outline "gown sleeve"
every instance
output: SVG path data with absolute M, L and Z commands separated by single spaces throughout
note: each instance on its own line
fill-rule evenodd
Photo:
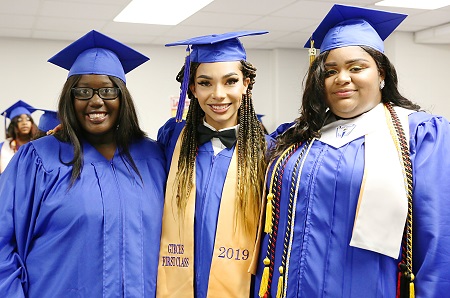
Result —
M 1 150 L 4 143 L 5 142 L 1 142 L 0 145 L 0 158 L 1 156 Z M 0 173 L 0 177 L 1 175 L 3 173 Z M 0 163 L 1 165 L 1 160 Z
M 185 121 L 180 122 L 176 122 L 176 118 L 170 118 L 158 131 L 157 137 L 157 141 L 162 148 L 165 153 L 166 157 L 166 164 L 167 172 L 170 168 L 170 164 L 172 159 L 172 155 L 179 135 L 185 125 Z
M 284 133 L 284 132 L 290 128 L 295 125 L 295 121 L 291 122 L 289 122 L 281 124 L 276 128 L 277 129 L 268 135 L 273 139 L 275 139 L 280 135 Z
M 448 213 L 450 209 L 450 125 L 444 117 L 428 116 L 424 113 L 416 113 L 410 119 L 410 125 L 411 137 L 410 142 L 411 157 L 413 168 L 413 269 L 415 275 L 415 289 L 417 298 L 446 297 L 450 291 L 450 217 Z
M 31 143 L 22 146 L 19 150 L 13 157 L 8 167 L 1 176 L 0 181 L 0 291 L 0 297 L 25 297 L 27 292 L 28 284 L 27 271 L 25 267 L 25 261 L 31 238 L 33 231 L 33 224 L 36 219 L 40 203 L 39 201 L 46 189 L 45 174 L 40 159 L 36 154 Z

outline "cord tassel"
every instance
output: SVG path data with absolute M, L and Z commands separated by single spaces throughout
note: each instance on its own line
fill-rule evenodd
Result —
M 400 275 L 398 288 L 397 289 L 397 293 L 396 297 L 399 298 L 415 298 L 414 278 L 415 278 L 413 273 L 409 273 L 406 265 L 404 264 L 400 264 L 400 270 L 399 275 Z
M 410 297 L 408 298 L 415 298 L 415 291 L 414 287 L 413 278 L 410 283 Z
M 280 266 L 279 269 L 280 275 L 278 281 L 277 289 L 276 298 L 281 298 L 283 294 L 283 290 L 284 286 L 283 282 L 284 278 L 283 273 L 284 275 L 284 271 L 282 266 Z
M 268 288 L 269 270 L 270 260 L 266 257 L 263 262 L 265 266 L 262 277 L 260 287 L 259 293 L 259 297 L 264 297 L 266 293 Z
M 271 233 L 272 227 L 272 219 L 273 203 L 274 195 L 273 193 L 269 193 L 267 196 L 266 215 L 265 221 L 265 225 L 264 232 L 268 234 L 269 233 Z
M 308 51 L 309 53 L 309 59 L 310 65 L 312 64 L 316 57 L 317 53 L 317 49 L 314 48 L 314 39 L 313 41 L 311 37 L 310 42 L 310 47 Z

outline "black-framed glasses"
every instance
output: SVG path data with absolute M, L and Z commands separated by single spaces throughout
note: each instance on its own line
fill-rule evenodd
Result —
M 87 100 L 91 99 L 96 93 L 101 99 L 106 100 L 111 100 L 115 99 L 119 96 L 120 92 L 120 88 L 116 87 L 108 87 L 93 89 L 95 88 L 85 87 L 76 87 L 72 88 L 72 93 L 74 97 L 80 100 Z

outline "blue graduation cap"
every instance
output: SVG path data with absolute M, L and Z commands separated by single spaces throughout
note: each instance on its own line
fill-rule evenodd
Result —
M 407 16 L 403 14 L 365 8 L 335 4 L 324 18 L 305 45 L 304 48 L 320 48 L 321 52 L 347 46 L 368 46 L 381 52 L 384 52 L 384 45 L 383 41 L 392 33 Z
M 25 102 L 21 100 L 19 100 L 7 109 L 1 113 L 3 116 L 9 119 L 12 119 L 23 114 L 30 115 L 37 109 L 33 107 Z
M 37 109 L 33 107 L 25 102 L 21 100 L 19 100 L 11 106 L 1 113 L 4 117 L 4 122 L 5 132 L 7 129 L 6 120 L 7 118 L 11 120 L 12 119 L 23 114 L 30 115 Z
M 80 74 L 90 74 L 109 75 L 117 77 L 126 82 L 125 74 L 149 60 L 149 58 L 129 47 L 113 39 L 94 30 L 92 30 L 59 52 L 47 61 L 70 71 L 67 77 Z
M 220 34 L 207 35 L 195 37 L 188 39 L 166 44 L 166 47 L 182 45 L 187 45 L 184 75 L 184 79 L 182 83 L 176 117 L 177 122 L 181 122 L 183 113 L 185 100 L 189 81 L 190 62 L 206 63 L 223 62 L 246 60 L 246 52 L 242 43 L 238 38 L 246 36 L 260 35 L 268 33 L 268 31 L 239 31 Z
M 257 118 L 261 123 L 262 121 L 262 117 L 266 116 L 262 114 L 256 114 Z
M 57 115 L 57 112 L 55 111 L 41 109 L 41 111 L 44 111 L 44 114 L 42 114 L 39 120 L 38 128 L 42 131 L 46 132 L 55 128 L 56 126 L 60 124 L 60 122 Z

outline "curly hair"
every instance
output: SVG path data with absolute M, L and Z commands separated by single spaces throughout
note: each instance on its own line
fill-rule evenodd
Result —
M 60 161 L 66 164 L 73 165 L 71 177 L 71 187 L 76 180 L 80 176 L 83 165 L 83 155 L 81 141 L 85 132 L 84 131 L 77 119 L 73 102 L 74 98 L 72 94 L 71 89 L 77 85 L 82 75 L 73 75 L 67 79 L 63 87 L 59 98 L 58 109 L 58 115 L 60 119 L 62 128 L 54 134 L 61 141 L 72 143 L 74 150 L 74 156 L 72 160 L 68 162 Z M 140 128 L 133 100 L 124 82 L 120 79 L 112 76 L 108 76 L 114 85 L 120 89 L 119 101 L 121 101 L 118 119 L 116 125 L 116 130 L 114 134 L 115 141 L 119 149 L 121 154 L 123 154 L 134 170 L 140 176 L 139 172 L 129 152 L 129 147 L 132 142 L 145 137 L 147 135 Z
M 266 143 L 265 136 L 255 113 L 252 100 L 252 91 L 256 75 L 256 68 L 249 62 L 241 60 L 241 69 L 244 78 L 251 78 L 246 93 L 242 98 L 242 103 L 238 111 L 238 118 L 239 128 L 237 140 L 238 160 L 237 186 L 236 193 L 237 198 L 235 212 L 236 223 L 240 222 L 247 232 L 256 227 L 257 221 L 249 222 L 249 218 L 257 219 L 260 211 L 260 200 L 263 190 L 265 170 L 267 163 L 266 158 Z M 176 201 L 179 214 L 184 215 L 188 198 L 193 186 L 194 168 L 198 147 L 198 137 L 197 128 L 203 121 L 205 114 L 192 92 L 189 88 L 186 93 L 191 100 L 187 115 L 185 128 L 183 133 L 177 172 L 175 180 L 176 190 Z M 189 85 L 194 84 L 194 79 L 199 63 L 191 63 Z M 184 70 L 184 65 L 176 77 L 178 82 L 183 82 Z
M 300 115 L 295 121 L 296 125 L 287 131 L 277 139 L 277 144 L 273 148 L 270 153 L 271 158 L 277 158 L 286 148 L 295 143 L 302 142 L 314 137 L 320 137 L 320 131 L 326 120 L 328 107 L 325 101 L 325 83 L 326 73 L 324 65 L 330 51 L 324 51 L 317 56 L 310 66 L 306 78 L 302 100 L 302 105 L 300 111 Z M 390 102 L 394 105 L 413 110 L 420 110 L 420 106 L 412 102 L 399 93 L 398 86 L 398 78 L 395 68 L 386 55 L 370 47 L 365 46 L 361 46 L 374 60 L 379 72 L 384 74 L 385 87 L 382 90 L 382 102 L 386 103 Z

